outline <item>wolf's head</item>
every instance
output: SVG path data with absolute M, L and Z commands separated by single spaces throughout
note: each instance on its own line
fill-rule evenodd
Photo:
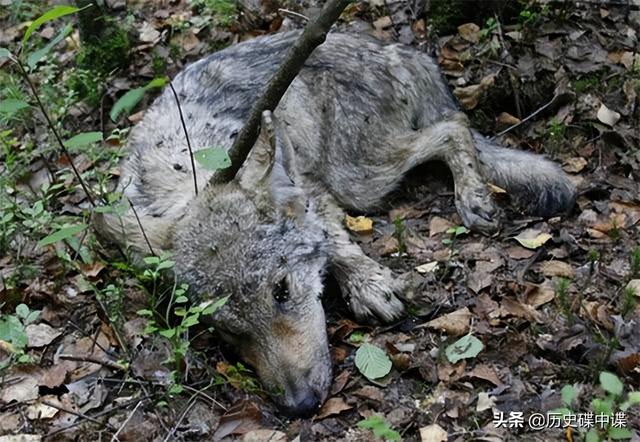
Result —
M 264 386 L 272 392 L 276 402 L 292 414 L 307 414 L 317 409 L 326 396 L 331 380 L 331 367 L 324 313 L 320 298 L 323 290 L 323 275 L 326 264 L 326 239 L 322 224 L 314 210 L 314 201 L 308 198 L 300 188 L 292 162 L 279 141 L 277 150 L 273 137 L 270 142 L 262 135 L 235 181 L 222 185 L 210 185 L 191 205 L 186 216 L 175 228 L 174 240 L 177 276 L 189 283 L 198 298 L 204 299 L 230 295 L 229 301 L 211 318 L 215 328 L 257 372 Z

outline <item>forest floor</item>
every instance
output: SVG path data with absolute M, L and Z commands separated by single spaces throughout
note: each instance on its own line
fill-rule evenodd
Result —
M 634 392 L 640 388 L 640 13 L 626 2 L 426 1 L 372 0 L 353 3 L 344 13 L 336 28 L 411 45 L 436 57 L 451 88 L 475 128 L 510 147 L 542 153 L 561 164 L 580 190 L 572 213 L 546 220 L 527 216 L 509 205 L 509 195 L 496 187 L 494 195 L 507 211 L 500 234 L 490 238 L 464 229 L 454 207 L 451 178 L 438 163 L 418 168 L 396 195 L 388 211 L 365 215 L 374 222 L 372 232 L 354 232 L 354 238 L 370 256 L 415 279 L 419 288 L 406 296 L 410 317 L 397 323 L 379 327 L 356 323 L 339 297 L 329 294 L 325 302 L 335 375 L 329 399 L 313 419 L 287 419 L 278 412 L 253 374 L 206 330 L 190 341 L 168 323 L 163 334 L 149 331 L 149 296 L 156 280 L 153 271 L 138 268 L 88 228 L 92 207 L 55 140 L 16 65 L 6 57 L 0 59 L 0 441 L 75 440 L 145 440 L 344 441 L 391 440 L 424 441 L 581 440 L 587 437 L 586 423 L 590 412 L 609 420 L 589 433 L 590 440 L 622 439 L 640 441 L 640 400 Z M 95 195 L 111 196 L 129 127 L 139 121 L 158 90 L 151 88 L 132 111 L 113 122 L 108 116 L 118 98 L 160 76 L 172 77 L 186 65 L 214 51 L 263 34 L 301 27 L 319 6 L 302 2 L 202 0 L 105 0 L 107 18 L 99 41 L 81 40 L 74 14 L 43 24 L 29 38 L 22 60 L 42 49 L 41 59 L 31 59 L 30 78 L 62 139 L 85 133 L 68 144 L 73 162 Z M 29 23 L 59 1 L 28 2 L 0 0 L 0 46 L 16 54 Z M 390 374 L 373 381 L 362 376 L 353 359 L 363 342 L 382 348 L 393 364 Z M 530 417 L 560 409 L 569 421 L 535 423 Z M 447 351 L 462 337 L 468 341 L 458 362 Z

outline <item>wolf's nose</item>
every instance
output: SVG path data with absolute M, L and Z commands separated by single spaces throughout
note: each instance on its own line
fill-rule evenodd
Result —
M 297 403 L 291 406 L 287 407 L 288 414 L 295 416 L 299 416 L 304 417 L 313 415 L 314 413 L 318 411 L 321 402 L 320 398 L 314 390 L 310 390 L 303 396 L 300 399 Z

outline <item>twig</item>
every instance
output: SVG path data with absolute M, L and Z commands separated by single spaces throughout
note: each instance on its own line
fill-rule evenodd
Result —
M 139 399 L 137 398 L 118 405 L 106 410 L 104 410 L 92 416 L 93 420 L 99 418 L 109 414 L 122 408 L 126 408 L 137 401 L 142 402 L 148 400 L 159 393 L 154 392 L 152 395 L 148 395 L 143 397 Z M 49 438 L 59 433 L 66 431 L 79 425 L 85 421 L 77 421 L 65 427 L 57 429 L 45 435 L 44 438 Z
M 59 134 L 40 99 L 36 89 L 24 67 L 18 57 L 12 59 L 15 61 L 19 68 L 23 77 L 28 84 L 31 91 L 37 103 L 40 110 L 45 118 L 50 129 L 54 135 L 59 145 L 61 150 L 69 163 L 74 173 L 85 193 L 90 203 L 93 207 L 97 206 L 89 190 L 76 167 L 70 154 L 63 142 Z
M 175 90 L 171 81 L 169 81 L 169 85 L 172 92 L 177 105 L 182 126 L 186 140 L 188 149 L 190 156 L 190 160 L 192 168 L 192 174 L 194 183 L 195 195 L 198 196 L 198 189 L 196 171 L 194 156 L 189 137 L 185 121 L 183 115 L 180 103 L 179 98 Z
M 140 400 L 134 408 L 129 414 L 125 420 L 112 437 L 111 441 L 113 442 L 119 440 L 117 437 L 120 432 L 128 423 L 135 414 L 137 410 L 140 406 L 142 404 L 142 400 Z
M 197 396 L 195 393 L 190 399 L 187 405 L 181 414 L 179 418 L 171 429 L 167 434 L 163 440 L 163 442 L 167 442 L 172 439 L 173 436 L 179 426 L 193 406 L 195 405 Z
M 134 205 L 128 197 L 126 197 L 129 204 L 135 217 L 144 239 L 150 251 L 153 256 L 157 256 L 153 249 L 142 224 Z
M 105 360 L 97 357 L 91 356 L 78 356 L 62 354 L 58 357 L 63 360 L 67 360 L 91 363 L 101 365 L 107 368 L 113 369 L 113 370 L 126 372 L 128 367 L 113 361 L 109 360 Z
M 282 8 L 279 8 L 278 11 L 279 12 L 285 13 L 302 19 L 308 22 L 310 19 L 306 16 L 297 12 Z
M 531 114 L 524 119 L 517 123 L 500 132 L 494 136 L 490 138 L 492 140 L 507 133 L 516 128 L 522 125 L 533 118 L 553 104 L 555 103 L 557 95 L 554 98 Z
M 210 180 L 210 184 L 221 184 L 232 180 L 244 162 L 256 141 L 258 136 L 263 111 L 267 110 L 274 111 L 280 100 L 315 48 L 324 42 L 331 27 L 351 0 L 329 0 L 324 6 L 318 17 L 313 21 L 308 22 L 303 32 L 291 48 L 282 63 L 267 84 L 262 95 L 255 103 L 251 109 L 249 117 L 228 152 L 232 164 L 228 168 L 217 171 Z
M 107 423 L 104 423 L 94 417 L 89 416 L 85 414 L 60 406 L 49 401 L 42 401 L 43 404 L 53 408 L 55 408 L 66 413 L 77 416 L 89 421 L 105 427 L 110 431 L 115 431 L 114 427 Z
M 502 49 L 502 58 L 509 64 L 513 64 L 513 59 L 510 54 L 507 48 L 505 40 L 504 40 L 502 28 L 500 20 L 497 14 L 494 14 L 494 18 L 496 22 L 497 27 L 498 35 Z M 513 73 L 510 69 L 507 73 L 514 95 L 514 99 L 518 118 L 522 118 L 522 112 L 520 98 L 518 91 L 516 80 Z

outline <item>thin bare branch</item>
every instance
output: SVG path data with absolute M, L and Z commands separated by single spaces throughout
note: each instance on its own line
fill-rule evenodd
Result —
M 60 148 L 70 165 L 74 173 L 85 193 L 90 203 L 93 207 L 97 206 L 89 190 L 76 167 L 72 158 L 53 123 L 46 109 L 40 99 L 36 89 L 21 61 L 17 57 L 13 59 L 19 68 L 23 77 L 27 83 L 36 101 L 39 108 L 42 113 Z
M 287 54 L 283 62 L 267 84 L 262 96 L 256 101 L 243 128 L 235 139 L 233 144 L 228 153 L 231 160 L 231 166 L 216 172 L 208 183 L 213 184 L 219 184 L 232 180 L 244 162 L 256 141 L 259 134 L 262 112 L 266 110 L 274 111 L 289 86 L 295 78 L 314 49 L 325 41 L 327 33 L 351 0 L 329 0 L 325 5 L 317 18 L 307 24 L 303 32 Z
M 192 174 L 194 183 L 195 195 L 198 196 L 198 188 L 196 170 L 193 152 L 188 133 L 185 121 L 183 115 L 179 98 L 177 93 L 171 81 L 169 81 L 169 85 L 172 92 L 177 105 L 182 126 L 185 136 L 189 153 L 192 170 Z

